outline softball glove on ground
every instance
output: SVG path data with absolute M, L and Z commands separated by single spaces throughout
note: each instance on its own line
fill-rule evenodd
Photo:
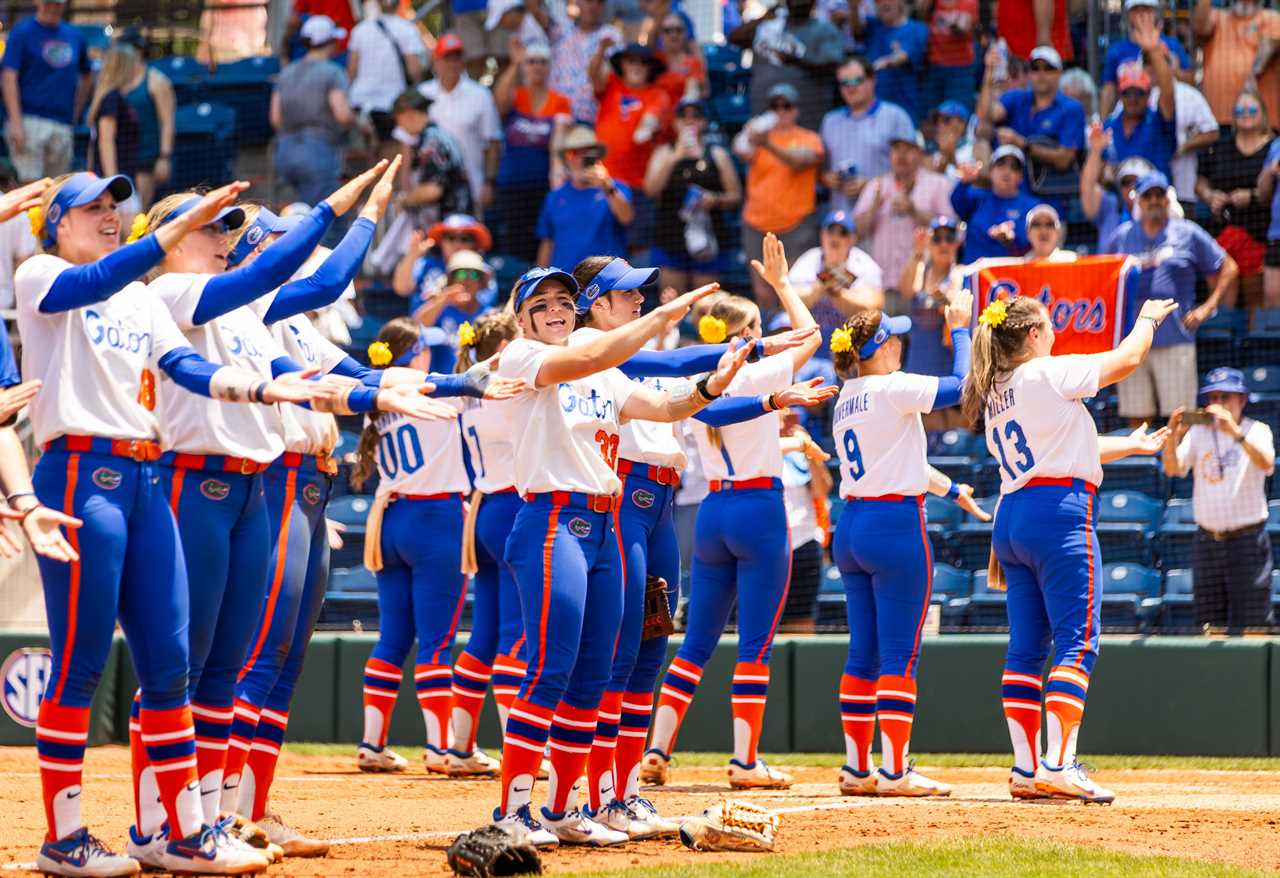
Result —
M 518 836 L 501 827 L 490 825 L 458 836 L 447 850 L 447 861 L 455 874 L 477 878 L 542 873 L 541 861 L 535 848 L 522 834 Z
M 741 800 L 727 800 L 705 810 L 702 815 L 685 821 L 680 825 L 680 837 L 686 847 L 699 851 L 773 851 L 779 820 L 778 816 L 769 810 Z

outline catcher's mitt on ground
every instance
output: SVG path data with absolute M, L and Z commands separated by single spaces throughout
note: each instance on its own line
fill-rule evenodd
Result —
M 699 851 L 772 851 L 779 822 L 778 816 L 769 810 L 741 800 L 727 800 L 705 810 L 702 815 L 685 821 L 680 825 L 680 837 L 686 847 Z
M 646 581 L 645 604 L 642 632 L 642 642 L 659 637 L 669 636 L 675 632 L 668 601 L 668 584 L 664 578 L 650 575 Z
M 542 873 L 541 862 L 535 847 L 527 841 L 523 833 L 517 834 L 502 826 L 490 825 L 458 836 L 447 850 L 447 861 L 455 874 L 478 878 Z

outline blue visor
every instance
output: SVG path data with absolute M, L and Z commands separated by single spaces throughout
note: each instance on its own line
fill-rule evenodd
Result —
M 891 317 L 883 314 L 880 324 L 872 338 L 867 341 L 859 350 L 858 355 L 860 360 L 865 360 L 871 356 L 892 336 L 899 336 L 907 334 L 911 330 L 912 324 L 911 319 L 905 315 Z
M 429 349 L 447 344 L 448 337 L 445 331 L 438 327 L 421 327 L 418 340 L 414 344 L 391 363 L 392 366 L 407 367 L 415 357 Z
M 615 258 L 599 272 L 586 287 L 578 294 L 577 305 L 579 313 L 587 311 L 599 296 L 610 291 L 627 291 L 636 290 L 656 282 L 660 271 L 656 268 L 632 268 L 625 259 Z
M 44 235 L 40 244 L 47 249 L 56 243 L 57 226 L 68 210 L 88 205 L 95 201 L 105 192 L 109 192 L 116 205 L 130 198 L 134 191 L 133 183 L 128 177 L 121 175 L 102 178 L 92 173 L 84 172 L 72 175 L 59 189 L 44 217 Z
M 228 255 L 227 261 L 228 267 L 238 266 L 271 234 L 287 231 L 293 224 L 287 219 L 283 219 L 268 209 L 262 207 L 249 227 L 236 243 Z M 243 212 L 239 207 L 233 210 L 240 210 L 243 222 Z
M 548 268 L 533 268 L 526 272 L 518 281 L 513 303 L 514 309 L 517 313 L 526 299 L 535 293 L 543 283 L 549 280 L 558 280 L 563 284 L 572 296 L 577 296 L 579 288 L 577 283 L 571 274 L 554 267 Z
M 240 228 L 244 223 L 246 215 L 242 207 L 226 207 L 218 213 L 210 225 L 221 225 L 223 231 L 233 231 Z M 165 216 L 159 225 L 163 225 L 174 220 L 195 208 L 201 201 L 204 196 L 192 196 L 183 202 Z

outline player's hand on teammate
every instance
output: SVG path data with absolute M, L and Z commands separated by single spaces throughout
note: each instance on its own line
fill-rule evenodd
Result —
M 489 400 L 503 400 L 513 398 L 533 389 L 524 378 L 510 378 L 494 374 L 490 377 L 484 391 L 483 398 Z
M 697 301 L 719 290 L 720 284 L 713 282 L 678 296 L 668 302 L 659 305 L 653 312 L 661 317 L 668 327 L 680 321 Z
M 746 362 L 753 345 L 735 338 L 721 357 L 714 372 L 707 379 L 707 389 L 712 395 L 720 396 L 727 388 L 740 369 Z
M 207 192 L 194 207 L 171 222 L 163 224 L 154 232 L 157 243 L 167 252 L 188 234 L 213 222 L 221 211 L 232 206 L 241 194 L 249 188 L 250 184 L 244 181 L 237 181 Z
M 380 389 L 377 395 L 377 407 L 379 411 L 397 413 L 409 418 L 420 420 L 440 420 L 456 418 L 459 409 L 448 403 L 425 395 L 435 390 L 435 386 L 428 381 L 421 384 L 403 384 L 388 388 Z
M 807 339 L 821 330 L 816 326 L 795 330 L 791 330 L 766 337 L 763 340 L 764 356 L 771 356 L 803 345 Z
M 263 401 L 268 404 L 287 402 L 296 403 L 310 402 L 314 400 L 331 399 L 350 389 L 350 385 L 341 385 L 329 379 L 329 375 L 318 381 L 310 380 L 318 374 L 318 369 L 309 371 L 284 373 L 268 383 L 263 393 Z
M 789 268 L 783 243 L 772 233 L 768 233 L 763 240 L 762 253 L 763 261 L 753 259 L 751 263 L 752 267 L 761 278 L 776 289 L 788 281 Z
M 332 209 L 336 216 L 342 216 L 352 208 L 366 189 L 387 169 L 389 162 L 384 159 L 365 172 L 353 178 L 325 199 Z
M 0 222 L 4 222 L 31 208 L 40 206 L 44 193 L 52 184 L 52 179 L 47 177 L 16 188 L 0 196 Z
M 390 163 L 370 192 L 370 197 L 360 212 L 360 217 L 369 219 L 376 224 L 381 218 L 386 209 L 392 196 L 396 177 L 400 169 L 402 157 L 398 154 Z
M 805 381 L 796 383 L 775 395 L 774 400 L 782 408 L 814 406 L 833 398 L 839 394 L 839 388 L 833 385 L 821 386 L 823 377 L 816 377 Z
M 14 416 L 33 399 L 42 387 L 42 381 L 35 379 L 18 384 L 0 391 L 0 422 L 6 421 Z
M 1132 444 L 1130 454 L 1139 455 L 1154 455 L 1162 451 L 1167 439 L 1181 421 L 1181 408 L 1171 416 L 1169 424 L 1157 430 L 1148 432 L 1148 424 L 1144 422 L 1129 434 L 1129 439 Z M 1175 416 L 1178 420 L 1175 425 Z
M 971 291 L 960 289 L 951 294 L 948 298 L 945 314 L 945 319 L 949 329 L 968 328 L 972 319 L 973 305 L 973 297 Z
M 980 507 L 974 497 L 974 490 L 972 485 L 956 483 L 955 486 L 958 492 L 956 503 L 960 508 L 984 522 L 992 522 L 992 516 Z

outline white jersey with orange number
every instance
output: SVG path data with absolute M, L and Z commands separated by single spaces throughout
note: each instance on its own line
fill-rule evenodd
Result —
M 527 392 L 511 401 L 516 487 L 521 494 L 566 491 L 611 495 L 619 494 L 622 485 L 615 471 L 620 442 L 619 427 L 621 410 L 633 392 L 636 384 L 615 368 L 572 381 L 563 382 Z M 523 378 L 533 387 L 542 364 L 554 348 L 538 341 L 520 338 L 510 343 L 500 358 L 499 373 L 507 378 Z
M 928 487 L 927 444 L 920 414 L 932 410 L 938 387 L 938 377 L 899 372 L 886 375 L 870 375 L 845 381 L 833 412 L 832 427 L 841 473 L 840 496 L 845 498 L 924 494 Z
M 985 425 L 987 447 L 1000 466 L 1002 495 L 1016 491 L 1033 478 L 1063 478 L 1080 479 L 1100 487 L 1103 476 L 1095 422 L 1081 400 L 1096 395 L 1100 381 L 1100 361 L 1096 355 L 1061 355 L 1035 358 L 1017 367 L 1005 381 L 997 382 L 985 402 Z
M 780 424 L 779 414 L 773 412 L 743 423 L 729 425 L 718 429 L 719 443 L 712 442 L 711 428 L 696 419 L 690 421 L 707 480 L 724 480 L 741 481 L 762 478 L 780 478 L 782 474 L 782 455 L 779 436 Z M 793 383 L 793 362 L 789 353 L 782 353 L 743 365 L 723 395 L 727 397 L 758 396 L 783 391 Z
M 411 419 L 397 413 L 386 412 L 378 415 L 374 421 L 379 437 L 375 455 L 380 477 L 378 495 L 394 492 L 398 494 L 419 496 L 467 492 L 471 485 L 464 463 L 459 424 L 457 418 L 427 421 Z M 451 403 L 461 410 L 461 402 L 450 398 Z
M 469 399 L 461 417 L 462 433 L 469 450 L 476 489 L 484 493 L 494 493 L 515 486 L 515 475 L 513 437 L 515 428 L 512 416 L 513 406 L 509 400 L 481 400 Z
M 190 346 L 163 305 L 140 282 L 133 282 L 106 300 L 68 311 L 44 314 L 38 308 L 60 273 L 74 266 L 53 254 L 38 254 L 21 264 L 14 276 L 19 332 L 23 341 L 22 374 L 43 380 L 43 387 L 29 405 L 35 443 L 42 445 L 64 434 L 139 440 L 161 439 L 162 429 L 155 410 L 159 359 L 173 349 Z

